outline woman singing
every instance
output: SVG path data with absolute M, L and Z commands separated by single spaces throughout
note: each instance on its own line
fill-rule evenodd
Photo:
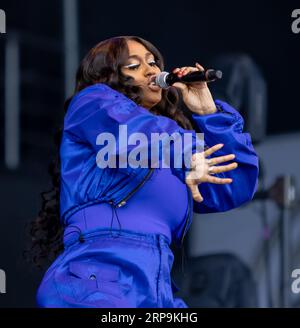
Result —
M 45 274 L 37 292 L 37 306 L 42 307 L 130 307 L 157 308 L 187 307 L 187 303 L 173 294 L 178 290 L 170 278 L 174 255 L 170 248 L 171 244 L 181 247 L 191 223 L 193 211 L 197 213 L 221 212 L 235 208 L 251 200 L 256 189 L 258 172 L 258 160 L 248 133 L 243 133 L 243 120 L 239 113 L 228 104 L 219 100 L 214 100 L 205 82 L 186 84 L 178 82 L 167 89 L 162 89 L 152 83 L 154 77 L 162 71 L 164 67 L 162 55 L 150 42 L 135 36 L 121 36 L 102 41 L 89 51 L 77 70 L 75 94 L 66 103 L 66 111 L 62 133 L 58 140 L 59 152 L 53 174 L 54 189 L 48 193 L 43 193 L 43 207 L 33 225 L 33 249 L 39 248 L 36 261 L 51 254 L 57 255 Z M 184 136 L 188 134 L 192 137 L 181 155 L 191 152 L 188 164 L 173 149 L 169 152 L 172 158 L 183 164 L 180 168 L 171 162 L 170 167 L 162 167 L 160 156 L 155 167 L 148 165 L 125 165 L 119 159 L 130 157 L 133 163 L 133 144 L 121 137 L 120 127 L 126 127 L 128 137 L 142 134 L 149 142 L 143 144 L 143 152 L 139 159 L 149 164 L 151 137 L 154 133 Z M 195 67 L 176 68 L 172 71 L 180 76 L 204 68 L 196 62 Z M 196 151 L 201 143 L 195 132 L 204 133 L 203 151 Z M 108 146 L 108 138 L 115 139 L 116 143 L 111 143 L 109 156 L 102 156 Z M 187 113 L 179 108 L 179 99 L 186 105 Z M 106 161 L 116 166 L 104 166 Z

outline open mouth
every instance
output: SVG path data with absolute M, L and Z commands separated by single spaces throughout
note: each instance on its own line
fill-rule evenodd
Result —
M 156 76 L 154 75 L 150 77 L 148 81 L 148 85 L 151 85 L 149 84 L 154 85 L 155 85 Z
M 156 77 L 154 76 L 152 77 L 151 77 L 149 82 L 148 85 L 149 89 L 153 91 L 159 91 L 161 88 L 155 84 L 155 79 Z
M 162 89 L 154 83 L 150 83 L 149 85 L 148 83 L 148 88 L 153 91 L 158 91 Z

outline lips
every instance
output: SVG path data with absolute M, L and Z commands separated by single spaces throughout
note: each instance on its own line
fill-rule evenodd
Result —
M 148 88 L 152 91 L 158 91 L 162 89 L 158 86 L 152 83 L 148 85 Z
M 156 75 L 154 75 L 150 77 L 148 81 L 148 85 L 150 85 L 152 83 L 156 84 L 155 83 Z
M 155 80 L 156 76 L 152 76 L 149 80 L 148 85 L 149 89 L 153 91 L 159 91 L 161 88 L 155 84 Z

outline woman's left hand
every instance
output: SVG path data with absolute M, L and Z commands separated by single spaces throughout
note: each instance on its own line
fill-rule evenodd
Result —
M 177 88 L 181 90 L 184 102 L 189 109 L 193 112 L 202 115 L 213 113 L 217 110 L 212 96 L 206 82 L 199 82 L 187 83 L 175 82 L 172 86 Z M 196 71 L 203 71 L 204 69 L 200 64 L 196 63 L 194 67 L 187 67 L 177 68 L 172 71 L 175 73 L 180 77 L 181 77 L 191 72 Z

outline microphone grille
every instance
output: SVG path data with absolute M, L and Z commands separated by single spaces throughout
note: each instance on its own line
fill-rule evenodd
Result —
M 222 71 L 218 70 L 216 72 L 216 77 L 219 79 L 221 79 L 223 74 Z
M 168 88 L 169 86 L 166 81 L 166 79 L 169 74 L 169 73 L 164 71 L 162 72 L 156 76 L 155 83 L 155 84 L 164 89 Z

